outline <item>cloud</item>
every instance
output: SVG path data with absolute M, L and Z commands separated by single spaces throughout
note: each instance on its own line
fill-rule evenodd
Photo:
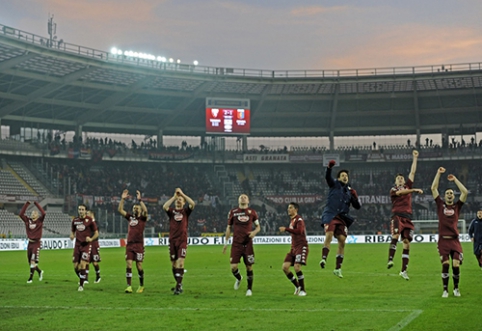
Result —
M 377 35 L 373 35 L 351 49 L 348 55 L 337 54 L 333 53 L 323 60 L 324 67 L 337 68 L 363 68 L 424 65 L 450 64 L 479 61 L 482 56 L 482 40 L 478 31 L 472 28 L 440 27 L 413 24 L 393 27 Z
M 311 6 L 309 7 L 301 7 L 295 8 L 291 10 L 291 14 L 294 16 L 312 16 L 333 12 L 339 12 L 348 10 L 350 8 L 347 6 L 337 6 L 331 7 L 315 6 Z

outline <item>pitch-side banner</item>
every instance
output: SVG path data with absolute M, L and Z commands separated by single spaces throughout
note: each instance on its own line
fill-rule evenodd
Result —
M 243 162 L 246 163 L 288 163 L 290 159 L 288 154 L 244 154 L 243 157 Z
M 391 235 L 349 235 L 345 243 L 352 244 L 375 243 L 391 243 Z M 74 242 L 67 238 L 47 238 L 42 240 L 42 249 L 72 249 Z M 224 245 L 225 241 L 224 236 L 218 236 L 214 237 L 188 237 L 188 245 L 193 246 L 218 245 Z M 254 244 L 291 244 L 291 236 L 258 236 L 253 239 Z M 0 251 L 26 250 L 28 245 L 28 240 L 0 240 Z M 436 243 L 438 240 L 438 234 L 427 235 L 415 234 L 412 243 Z M 169 238 L 162 238 L 155 237 L 153 238 L 145 238 L 144 241 L 145 246 L 169 246 Z M 112 239 L 108 240 L 99 240 L 100 248 L 117 247 L 121 247 L 121 239 Z M 325 236 L 307 236 L 309 245 L 319 244 L 323 244 L 325 240 Z M 469 234 L 462 234 L 459 238 L 461 242 L 470 242 Z M 332 242 L 337 243 L 335 237 Z M 228 244 L 232 243 L 230 238 Z

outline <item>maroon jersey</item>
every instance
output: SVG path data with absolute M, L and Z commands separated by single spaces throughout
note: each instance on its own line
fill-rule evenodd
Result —
M 236 243 L 246 245 L 250 241 L 249 234 L 253 229 L 253 223 L 258 221 L 258 216 L 255 210 L 249 208 L 243 209 L 239 208 L 231 209 L 228 215 L 228 225 L 232 226 L 233 230 L 233 243 Z
M 87 216 L 85 218 L 77 217 L 73 219 L 71 227 L 71 232 L 75 232 L 76 244 L 79 243 L 81 244 L 86 243 L 86 237 L 92 237 L 97 229 L 97 224 L 93 221 L 91 217 Z
M 42 237 L 43 223 L 45 216 L 45 212 L 41 206 L 36 202 L 35 203 L 36 207 L 40 210 L 40 215 L 35 222 L 29 217 L 25 215 L 25 212 L 28 207 L 30 203 L 27 202 L 23 207 L 19 215 L 25 224 L 27 238 L 32 241 L 39 241 Z
M 451 205 L 446 205 L 439 195 L 435 200 L 437 207 L 437 213 L 439 220 L 438 230 L 439 232 L 439 237 L 446 236 L 454 237 L 458 237 L 459 233 L 457 226 L 460 212 L 464 202 L 459 200 L 455 203 Z
M 169 217 L 170 224 L 170 228 L 169 237 L 170 241 L 175 240 L 187 241 L 188 219 L 192 211 L 189 207 L 178 210 L 174 208 L 169 208 L 166 212 Z
M 396 192 L 401 190 L 412 189 L 413 183 L 409 178 L 404 186 L 399 187 L 395 186 L 391 188 L 390 193 L 392 204 L 392 215 L 400 215 L 405 217 L 409 216 L 411 219 L 412 209 L 412 194 L 401 195 L 397 196 Z
M 138 217 L 136 217 L 129 213 L 126 213 L 125 217 L 129 222 L 128 234 L 127 239 L 127 243 L 140 243 L 144 244 L 144 231 L 147 219 L 147 217 L 142 215 Z
M 292 217 L 289 227 L 286 227 L 286 231 L 290 233 L 291 235 L 291 248 L 294 249 L 301 247 L 307 247 L 308 245 L 306 237 L 306 231 L 304 221 L 300 215 L 296 215 L 293 219 Z

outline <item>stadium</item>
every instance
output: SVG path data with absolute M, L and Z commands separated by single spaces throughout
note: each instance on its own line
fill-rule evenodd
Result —
M 459 231 L 464 235 L 482 202 L 482 141 L 480 125 L 482 121 L 482 63 L 345 70 L 253 70 L 172 63 L 112 51 L 106 52 L 49 38 L 0 24 L 0 122 L 2 129 L 0 144 L 0 233 L 5 243 L 25 238 L 25 228 L 17 216 L 25 201 L 37 201 L 47 212 L 41 263 L 59 270 L 50 282 L 26 290 L 23 280 L 24 252 L 0 252 L 8 258 L 8 267 L 0 271 L 2 287 L 28 294 L 35 290 L 43 297 L 54 291 L 51 302 L 39 307 L 2 292 L 1 329 L 32 329 L 42 313 L 55 320 L 35 329 L 62 330 L 69 312 L 82 313 L 93 299 L 112 319 L 131 313 L 152 318 L 140 325 L 148 330 L 169 323 L 181 329 L 225 329 L 230 326 L 214 320 L 238 312 L 231 300 L 237 297 L 240 313 L 254 316 L 245 329 L 281 329 L 277 315 L 302 316 L 301 327 L 331 327 L 322 316 L 330 314 L 346 321 L 335 330 L 434 330 L 452 324 L 454 329 L 476 329 L 475 308 L 482 289 L 468 236 L 463 237 L 466 260 L 462 283 L 464 295 L 457 303 L 440 302 L 440 268 L 435 244 L 429 238 L 437 234 L 437 217 L 430 187 L 437 168 L 443 166 L 463 182 L 470 194 L 460 216 Z M 66 240 L 79 203 L 84 203 L 96 213 L 100 236 L 106 245 L 125 237 L 128 223 L 116 212 L 122 190 L 141 190 L 150 215 L 144 236 L 159 243 L 146 249 L 153 258 L 149 265 L 159 286 L 142 300 L 134 298 L 138 311 L 125 304 L 123 293 L 115 294 L 116 286 L 123 287 L 123 253 L 120 248 L 104 248 L 106 290 L 96 290 L 89 299 L 89 287 L 80 299 L 62 298 L 62 294 L 75 289 L 75 278 L 70 266 L 70 251 L 55 248 L 73 248 Z M 331 275 L 324 275 L 317 264 L 324 232 L 319 222 L 328 192 L 323 171 L 331 158 L 351 173 L 350 183 L 357 189 L 363 208 L 352 213 L 356 220 L 349 233 L 372 244 L 350 246 L 347 275 L 357 279 L 343 285 Z M 260 257 L 255 269 L 265 292 L 251 302 L 227 292 L 232 288 L 227 256 L 219 255 L 221 242 L 201 238 L 223 238 L 227 212 L 236 205 L 239 194 L 246 192 L 259 215 L 262 229 L 256 250 Z M 413 148 L 421 152 L 415 182 L 425 193 L 414 198 L 415 233 L 423 239 L 414 247 L 413 278 L 408 286 L 385 269 L 391 203 L 388 194 L 396 173 L 409 174 Z M 208 294 L 196 285 L 174 301 L 167 287 L 170 270 L 162 239 L 169 235 L 169 221 L 161 207 L 178 186 L 198 203 L 189 223 L 191 252 L 186 261 L 188 281 L 210 289 Z M 304 303 L 280 293 L 282 285 L 290 288 L 279 267 L 288 246 L 265 244 L 282 236 L 277 229 L 287 223 L 286 206 L 292 201 L 299 203 L 311 242 L 310 266 L 305 270 L 312 289 Z M 127 320 L 107 325 L 99 318 L 94 318 L 94 329 L 113 329 L 136 325 Z M 237 120 L 219 126 L 216 112 L 235 109 Z M 36 311 L 30 321 L 22 321 L 22 311 Z M 391 136 L 403 137 L 404 143 L 386 143 Z M 452 316 L 437 315 L 451 303 Z M 169 294 L 172 306 L 159 303 L 159 297 L 166 301 Z M 215 267 L 204 271 L 203 259 Z M 441 187 L 454 186 L 443 177 Z M 224 285 L 226 289 L 214 287 L 213 280 Z M 404 284 L 406 289 L 393 293 Z

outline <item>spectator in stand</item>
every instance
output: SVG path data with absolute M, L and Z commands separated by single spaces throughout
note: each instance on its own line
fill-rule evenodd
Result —
M 39 276 L 39 281 L 43 280 L 44 271 L 38 267 L 39 257 L 44 219 L 46 214 L 42 207 L 35 201 L 34 203 L 38 210 L 32 210 L 30 217 L 26 216 L 25 213 L 31 202 L 27 201 L 24 205 L 19 214 L 20 218 L 22 219 L 25 224 L 26 229 L 26 233 L 28 240 L 27 255 L 30 266 L 30 276 L 26 283 L 32 283 L 35 270 Z M 11 234 L 10 230 L 8 234 Z

